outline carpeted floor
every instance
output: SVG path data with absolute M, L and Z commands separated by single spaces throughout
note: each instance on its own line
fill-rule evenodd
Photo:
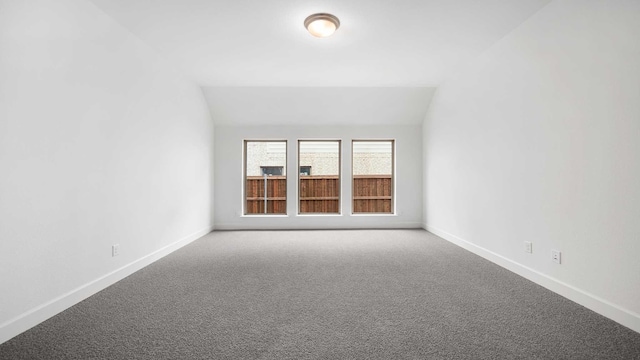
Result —
M 214 232 L 179 250 L 0 346 L 0 359 L 640 359 L 640 334 L 624 327 L 422 230 L 353 230 L 349 231 L 268 231 Z

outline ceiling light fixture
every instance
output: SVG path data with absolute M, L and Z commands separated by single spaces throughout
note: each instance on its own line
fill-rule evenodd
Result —
M 338 29 L 340 25 L 340 21 L 336 16 L 326 13 L 317 13 L 309 16 L 304 20 L 304 25 L 311 34 L 316 37 L 327 37 L 331 35 Z

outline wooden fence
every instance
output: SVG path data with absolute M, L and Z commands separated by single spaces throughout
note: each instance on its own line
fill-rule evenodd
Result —
M 299 192 L 300 196 L 299 213 L 340 213 L 340 181 L 338 176 L 313 176 L 300 176 Z M 358 175 L 353 178 L 353 213 L 393 213 L 392 198 L 393 187 L 391 175 Z M 286 214 L 286 176 L 267 176 L 267 203 L 266 214 Z M 264 176 L 249 176 L 246 182 L 246 214 L 258 214 L 265 213 L 264 198 Z
M 300 195 L 300 205 L 299 209 L 300 213 L 340 213 L 339 205 L 340 184 L 338 175 L 332 176 L 312 176 L 300 176 L 299 197 Z
M 353 181 L 353 213 L 393 213 L 392 201 L 393 185 L 391 175 L 355 175 Z
M 274 214 L 286 214 L 286 176 L 267 176 L 267 207 L 265 212 L 265 205 L 264 201 L 265 195 L 265 191 L 264 177 L 260 176 L 248 176 L 246 182 L 245 195 L 246 193 L 246 205 L 245 214 L 259 214 L 263 213 Z

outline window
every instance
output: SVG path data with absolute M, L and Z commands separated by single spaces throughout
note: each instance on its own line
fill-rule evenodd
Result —
M 286 173 L 287 141 L 245 141 L 244 146 L 245 202 L 244 215 L 257 214 L 286 214 Z
M 261 175 L 283 175 L 283 167 L 281 166 L 261 166 Z
M 300 175 L 311 175 L 311 166 L 300 166 Z
M 352 145 L 353 201 L 353 213 L 394 213 L 394 201 L 393 197 L 394 191 L 394 140 L 353 140 Z
M 335 140 L 315 141 L 300 140 L 298 144 L 299 188 L 299 213 L 331 213 L 335 214 L 340 213 L 340 141 Z M 313 168 L 313 175 L 310 173 Z

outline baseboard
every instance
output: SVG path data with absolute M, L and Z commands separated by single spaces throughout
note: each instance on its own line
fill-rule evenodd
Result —
M 100 291 L 130 275 L 150 264 L 201 237 L 207 234 L 213 230 L 213 226 L 209 226 L 138 259 L 107 274 L 45 303 L 0 325 L 0 344 L 35 326 Z
M 315 224 L 290 226 L 292 225 L 283 226 L 280 224 L 271 224 L 267 225 L 263 224 L 250 224 L 246 223 L 216 223 L 214 226 L 216 230 L 224 231 L 233 230 L 351 230 L 374 229 L 419 229 L 423 228 L 420 222 L 406 222 L 387 224 L 377 224 L 374 226 L 367 226 L 362 224 L 348 225 L 339 225 L 331 224 L 320 227 Z
M 640 332 L 640 314 L 630 311 L 597 296 L 556 279 L 538 271 L 525 266 L 498 254 L 444 231 L 424 223 L 422 228 L 444 239 L 519 275 L 589 309 L 637 332 Z

